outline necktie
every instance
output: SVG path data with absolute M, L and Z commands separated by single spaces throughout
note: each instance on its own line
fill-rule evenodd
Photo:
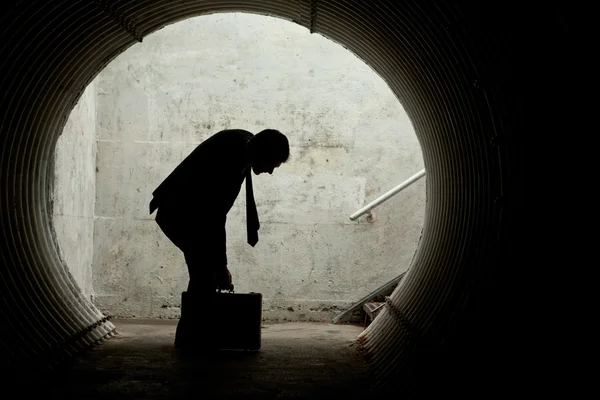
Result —
M 248 168 L 246 175 L 246 206 L 247 228 L 247 238 L 250 245 L 254 247 L 258 240 L 258 232 L 260 225 L 257 212 L 254 198 L 253 193 L 251 173 L 252 169 Z

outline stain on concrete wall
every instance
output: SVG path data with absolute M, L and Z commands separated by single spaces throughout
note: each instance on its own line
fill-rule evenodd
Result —
M 107 313 L 121 317 L 179 317 L 180 294 L 186 288 L 188 277 L 182 254 L 161 232 L 147 210 L 152 191 L 197 144 L 219 130 L 236 127 L 256 132 L 266 128 L 277 128 L 290 137 L 291 159 L 271 175 L 254 177 L 255 196 L 261 222 L 260 241 L 254 249 L 246 244 L 245 227 L 244 188 L 229 215 L 227 225 L 229 266 L 238 292 L 260 291 L 264 297 L 264 317 L 274 320 L 325 320 L 408 268 L 420 237 L 425 205 L 425 178 L 375 210 L 375 223 L 349 221 L 350 214 L 423 168 L 421 149 L 406 113 L 386 84 L 363 62 L 339 45 L 290 22 L 268 17 L 240 13 L 203 16 L 165 27 L 116 58 L 97 78 L 98 152 L 94 239 L 93 284 L 96 304 Z

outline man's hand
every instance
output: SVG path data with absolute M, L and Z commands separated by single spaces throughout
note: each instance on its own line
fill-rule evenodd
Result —
M 222 290 L 224 290 L 233 291 L 234 287 L 232 283 L 232 277 L 227 267 L 226 267 L 219 271 L 217 275 L 217 289 Z

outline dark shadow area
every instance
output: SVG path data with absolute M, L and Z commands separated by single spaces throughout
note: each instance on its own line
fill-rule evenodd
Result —
M 355 338 L 362 330 L 360 326 L 339 324 L 294 323 L 263 325 L 261 351 L 221 351 L 213 353 L 186 353 L 173 347 L 177 320 L 145 320 L 141 321 L 115 321 L 119 334 L 112 339 L 94 348 L 53 374 L 21 376 L 18 391 L 20 395 L 27 393 L 36 397 L 65 398 L 109 398 L 113 399 L 182 398 L 275 399 L 301 399 L 330 398 L 359 399 L 371 398 L 370 382 L 367 369 L 356 349 Z

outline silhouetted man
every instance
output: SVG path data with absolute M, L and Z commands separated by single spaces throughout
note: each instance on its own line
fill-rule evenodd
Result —
M 235 129 L 220 131 L 203 142 L 178 165 L 153 193 L 153 198 L 150 204 L 150 215 L 157 209 L 156 222 L 168 238 L 183 252 L 190 277 L 187 293 L 182 294 L 182 316 L 178 326 L 175 344 L 183 342 L 185 326 L 192 323 L 185 314 L 184 308 L 200 304 L 208 306 L 216 289 L 232 289 L 231 275 L 227 267 L 226 244 L 226 216 L 239 194 L 242 182 L 246 180 L 246 212 L 248 243 L 254 246 L 258 240 L 259 223 L 252 191 L 251 170 L 257 175 L 266 172 L 271 173 L 289 158 L 289 145 L 287 137 L 277 130 L 267 129 L 255 135 L 247 131 Z

